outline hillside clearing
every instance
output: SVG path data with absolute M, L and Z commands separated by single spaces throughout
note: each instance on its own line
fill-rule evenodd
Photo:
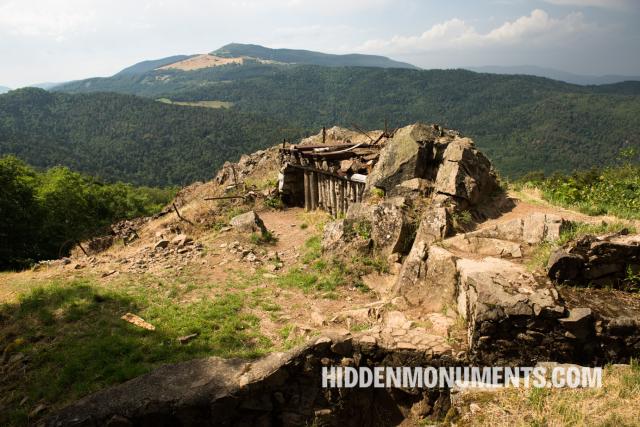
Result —
M 234 104 L 231 102 L 211 100 L 203 101 L 187 102 L 177 101 L 173 101 L 167 98 L 161 98 L 156 101 L 158 101 L 167 104 L 187 106 L 200 107 L 217 109 L 222 108 L 226 109 L 231 108 Z

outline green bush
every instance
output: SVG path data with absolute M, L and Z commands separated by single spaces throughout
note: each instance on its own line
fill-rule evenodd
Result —
M 151 215 L 159 211 L 177 193 L 175 188 L 164 189 L 134 186 L 122 183 L 106 184 L 91 177 L 74 172 L 64 167 L 55 167 L 43 172 L 38 172 L 14 156 L 0 157 L 0 218 L 0 268 L 16 268 L 23 267 L 34 261 L 59 257 L 60 249 L 70 249 L 68 243 L 86 238 L 102 231 L 113 222 L 122 219 Z
M 608 167 L 599 169 L 595 168 L 588 170 L 575 172 L 569 175 L 559 174 L 554 174 L 548 177 L 538 173 L 529 175 L 517 184 L 538 188 L 542 191 L 544 198 L 554 204 L 577 209 L 589 215 L 612 215 L 623 218 L 632 219 L 640 219 L 640 165 L 631 162 L 635 157 L 635 150 L 624 150 L 619 154 L 623 161 L 622 166 Z

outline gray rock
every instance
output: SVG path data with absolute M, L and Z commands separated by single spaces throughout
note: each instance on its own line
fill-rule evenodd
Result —
M 584 261 L 583 257 L 577 254 L 568 253 L 563 250 L 556 250 L 549 258 L 547 266 L 549 279 L 550 278 L 559 282 L 570 281 L 574 280 L 579 277 L 584 266 Z
M 569 332 L 577 339 L 584 340 L 592 334 L 593 328 L 593 317 L 592 310 L 589 308 L 579 307 L 581 308 L 573 308 L 569 311 L 569 315 L 565 318 L 560 318 L 559 321 L 565 328 Z
M 262 220 L 255 211 L 249 211 L 249 212 L 236 216 L 230 220 L 230 225 L 232 226 L 237 230 L 241 232 L 254 233 L 266 233 L 267 230 Z
M 399 129 L 381 152 L 379 159 L 367 179 L 366 192 L 375 187 L 384 189 L 386 194 L 390 194 L 399 183 L 418 177 L 423 177 L 425 168 L 429 158 L 429 151 L 422 143 L 426 141 L 432 141 L 441 134 L 433 127 L 418 123 Z
M 456 138 L 447 144 L 443 154 L 442 163 L 437 172 L 434 185 L 435 191 L 466 200 L 469 205 L 475 205 L 485 198 L 493 194 L 498 188 L 497 177 L 488 159 L 474 147 L 473 141 L 467 138 Z
M 168 240 L 164 239 L 161 240 L 155 243 L 154 248 L 155 249 L 162 249 L 167 248 L 170 242 Z

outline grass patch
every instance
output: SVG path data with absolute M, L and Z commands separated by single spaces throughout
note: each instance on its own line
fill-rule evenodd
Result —
M 563 230 L 558 241 L 556 243 L 560 245 L 564 245 L 570 241 L 577 239 L 589 234 L 596 235 L 612 233 L 616 233 L 626 229 L 631 233 L 635 233 L 636 231 L 635 227 L 619 222 L 612 222 L 608 223 L 603 221 L 601 224 L 591 224 L 580 222 L 571 222 L 567 228 Z
M 322 254 L 321 239 L 319 236 L 314 236 L 305 241 L 302 253 L 301 261 L 305 264 L 309 264 L 316 260 L 320 258 Z
M 175 105 L 186 106 L 207 108 L 218 109 L 222 108 L 226 109 L 230 108 L 234 105 L 232 102 L 213 100 L 209 100 L 189 102 L 177 101 L 173 101 L 167 98 L 161 98 L 156 100 L 162 103 Z
M 251 233 L 250 238 L 251 243 L 258 245 L 268 244 L 272 245 L 276 243 L 278 239 L 273 235 L 271 231 L 268 230 L 261 233 Z
M 0 305 L 0 347 L 10 355 L 23 353 L 28 360 L 24 378 L 17 368 L 0 380 L 0 425 L 26 425 L 28 412 L 37 403 L 44 403 L 49 407 L 57 407 L 94 391 L 148 372 L 159 365 L 213 355 L 225 357 L 257 357 L 269 350 L 272 344 L 258 333 L 258 318 L 243 311 L 246 296 L 241 293 L 231 293 L 217 299 L 179 305 L 163 292 L 148 293 L 148 289 L 138 288 L 104 290 L 89 280 L 75 280 L 64 283 L 54 282 L 35 289 L 21 297 L 18 303 Z M 120 319 L 127 312 L 135 313 L 156 327 L 155 331 L 140 329 Z M 177 341 L 177 337 L 197 333 L 197 338 L 184 345 Z M 24 407 L 18 404 L 25 396 L 28 400 Z
M 554 204 L 575 209 L 590 215 L 611 215 L 628 219 L 640 219 L 640 165 L 631 161 L 638 153 L 621 153 L 622 166 L 576 172 L 570 175 L 556 174 L 546 177 L 542 173 L 530 174 L 522 178 L 515 184 L 514 188 L 535 188 L 541 191 L 544 199 Z
M 640 405 L 640 366 L 633 361 L 629 366 L 604 367 L 602 388 L 567 389 L 511 388 L 495 392 L 473 393 L 466 397 L 461 407 L 467 409 L 472 401 L 480 405 L 480 410 L 474 414 L 464 413 L 457 424 L 461 426 L 482 425 L 545 426 L 634 426 L 638 425 L 638 413 L 637 409 Z

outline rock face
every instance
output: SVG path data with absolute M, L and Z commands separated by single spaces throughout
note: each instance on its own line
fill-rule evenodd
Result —
M 550 278 L 559 282 L 566 282 L 579 285 L 611 286 L 615 288 L 623 288 L 633 285 L 631 276 L 640 274 L 640 235 L 611 235 L 602 237 L 586 236 L 577 241 L 569 244 L 552 254 L 548 264 L 548 274 Z
M 343 251 L 348 247 L 359 250 L 370 248 L 374 250 L 379 254 L 386 256 L 392 253 L 404 253 L 408 251 L 412 242 L 412 226 L 406 214 L 407 207 L 402 198 L 396 198 L 372 205 L 361 203 L 355 203 L 349 208 L 346 218 L 332 222 L 325 227 L 322 246 L 325 251 Z
M 456 257 L 446 250 L 438 246 L 430 246 L 428 249 L 424 243 L 419 243 L 413 247 L 404 264 L 396 284 L 395 292 L 406 298 L 407 302 L 413 306 L 419 306 L 426 311 L 439 312 L 449 306 L 455 299 L 457 279 Z M 429 262 L 425 262 L 428 258 Z
M 569 222 L 557 215 L 541 213 L 533 213 L 531 215 L 506 222 L 483 228 L 477 231 L 464 234 L 468 238 L 487 238 L 496 239 L 514 242 L 522 242 L 530 245 L 540 243 L 544 241 L 554 241 L 560 238 L 560 234 L 568 227 Z
M 436 192 L 452 196 L 465 202 L 465 208 L 479 203 L 498 189 L 496 176 L 488 159 L 475 148 L 473 141 L 468 138 L 457 138 L 447 144 L 442 155 L 442 163 L 437 172 L 434 188 Z
M 374 248 L 383 255 L 388 255 L 392 253 L 405 253 L 410 247 L 412 242 L 411 237 L 411 231 L 412 227 L 406 215 L 406 212 L 402 204 L 397 204 L 385 202 L 380 204 L 374 205 L 371 210 L 371 234 L 374 244 Z
M 303 425 L 342 425 L 346 426 L 377 425 L 396 425 L 420 408 L 420 416 L 435 420 L 444 418 L 449 406 L 448 392 L 436 389 L 410 390 L 364 388 L 338 389 L 322 388 L 322 368 L 329 366 L 456 366 L 462 363 L 449 356 L 407 348 L 390 349 L 382 347 L 371 337 L 356 339 L 350 336 L 324 336 L 304 346 L 287 353 L 275 353 L 253 362 L 213 357 L 162 367 L 151 373 L 86 397 L 48 417 L 43 424 L 50 426 L 66 425 L 83 426 L 122 425 L 200 425 L 207 426 L 268 425 L 296 426 Z
M 266 233 L 267 230 L 261 218 L 253 211 L 250 211 L 243 214 L 233 217 L 230 222 L 230 225 L 240 232 L 255 233 Z
M 433 159 L 433 141 L 440 136 L 439 128 L 419 123 L 399 129 L 392 138 L 388 141 L 372 171 L 367 178 L 367 189 L 376 187 L 384 189 L 387 194 L 391 194 L 395 187 L 405 181 L 415 178 L 425 178 L 428 162 Z
M 448 195 L 459 204 L 461 209 L 466 209 L 489 197 L 499 188 L 496 175 L 488 159 L 476 149 L 472 140 L 468 138 L 461 138 L 457 132 L 445 130 L 436 125 L 428 125 L 417 123 L 398 130 L 383 149 L 377 162 L 367 179 L 367 190 L 380 187 L 388 195 L 404 195 L 410 192 L 417 192 Z
M 558 300 L 558 294 L 550 284 L 540 283 L 520 265 L 496 258 L 486 258 L 482 260 L 461 259 L 456 262 L 459 273 L 459 281 L 457 303 L 459 314 L 467 321 L 470 347 L 475 359 L 488 363 L 505 363 L 514 359 L 528 362 L 553 359 L 570 360 L 574 347 L 565 343 L 564 333 L 557 320 L 565 315 L 565 310 Z

